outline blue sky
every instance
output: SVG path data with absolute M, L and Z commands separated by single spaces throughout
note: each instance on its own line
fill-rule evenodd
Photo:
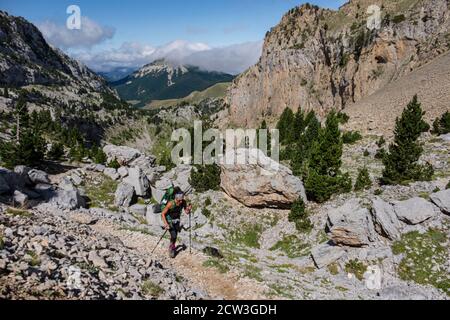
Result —
M 0 0 L 0 9 L 4 10 L 13 15 L 22 16 L 40 27 L 45 23 L 52 23 L 53 30 L 58 26 L 63 27 L 68 16 L 65 9 L 70 5 L 78 5 L 81 9 L 81 14 L 100 26 L 114 31 L 98 37 L 97 43 L 89 42 L 89 48 L 84 48 L 84 53 L 100 52 L 120 47 L 125 43 L 138 43 L 155 47 L 162 46 L 174 40 L 183 40 L 189 42 L 201 42 L 213 47 L 218 47 L 251 41 L 261 41 L 268 30 L 279 22 L 283 14 L 304 1 L 284 0 L 168 0 L 164 1 L 150 0 L 95 0 L 68 1 L 64 0 L 41 0 L 37 1 L 21 0 Z M 322 7 L 337 8 L 342 4 L 343 0 L 326 1 L 322 0 L 314 0 L 309 1 Z M 77 51 L 68 47 L 63 49 L 69 52 Z M 54 45 L 61 47 L 63 45 L 54 40 Z M 43 30 L 44 36 L 48 35 Z M 60 37 L 65 38 L 64 33 Z

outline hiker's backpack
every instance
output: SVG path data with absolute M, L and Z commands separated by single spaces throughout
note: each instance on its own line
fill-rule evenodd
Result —
M 161 208 L 161 211 L 164 210 L 164 209 L 169 202 L 175 200 L 175 195 L 180 192 L 181 192 L 181 189 L 178 187 L 170 186 L 166 191 L 162 199 L 160 204 Z

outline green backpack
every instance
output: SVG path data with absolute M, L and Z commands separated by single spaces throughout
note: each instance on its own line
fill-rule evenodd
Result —
M 161 211 L 164 210 L 164 209 L 169 202 L 175 200 L 175 195 L 180 192 L 181 192 L 181 189 L 178 187 L 170 186 L 166 191 L 161 201 L 160 207 L 161 205 Z

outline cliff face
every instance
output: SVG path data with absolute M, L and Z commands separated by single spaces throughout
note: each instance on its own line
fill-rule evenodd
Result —
M 278 117 L 287 106 L 295 110 L 299 108 L 307 110 L 313 109 L 323 115 L 332 108 L 341 109 L 350 104 L 356 102 L 393 82 L 433 59 L 450 48 L 449 19 L 449 0 L 420 0 L 380 1 L 353 0 L 336 11 L 328 10 L 306 4 L 291 10 L 283 17 L 281 22 L 266 35 L 262 56 L 258 64 L 252 67 L 235 80 L 229 90 L 227 98 L 230 105 L 229 118 L 232 123 L 243 126 L 252 126 L 259 125 L 263 118 L 269 119 Z M 367 8 L 372 4 L 377 4 L 381 9 L 381 27 L 372 31 L 367 28 Z

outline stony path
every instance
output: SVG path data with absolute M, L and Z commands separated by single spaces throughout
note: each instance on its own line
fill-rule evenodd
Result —
M 167 240 L 162 240 L 165 241 L 155 251 L 154 256 L 166 266 L 170 266 L 178 274 L 189 280 L 194 287 L 198 287 L 205 291 L 207 295 L 214 299 L 223 299 L 230 300 L 243 299 L 247 300 L 264 299 L 268 299 L 265 293 L 268 288 L 251 279 L 239 277 L 236 273 L 230 272 L 223 274 L 214 268 L 208 268 L 202 265 L 208 258 L 198 251 L 193 250 L 191 255 L 187 249 L 179 254 L 176 259 L 169 259 L 167 253 L 166 247 Z M 150 256 L 152 251 L 159 238 L 150 235 L 121 229 L 119 226 L 108 221 L 103 220 L 91 227 L 97 232 L 106 235 L 117 237 L 129 248 Z

